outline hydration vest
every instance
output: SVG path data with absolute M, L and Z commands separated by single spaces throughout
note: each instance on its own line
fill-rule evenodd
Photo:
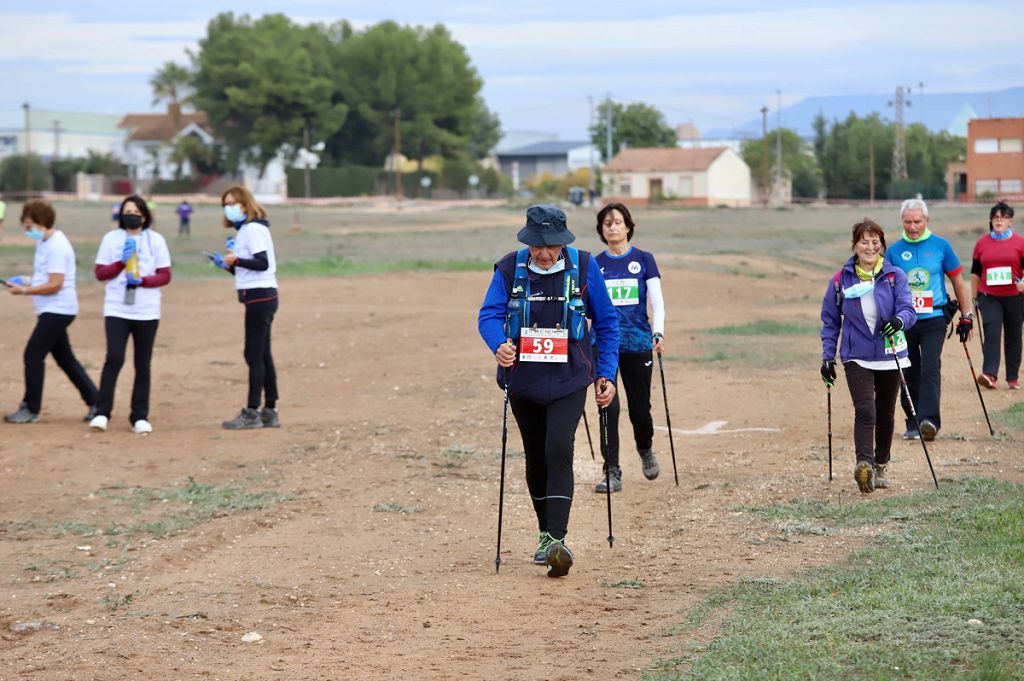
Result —
M 566 246 L 565 250 L 567 254 L 564 275 L 563 296 L 531 296 L 528 268 L 529 248 L 524 248 L 517 251 L 516 261 L 511 292 L 506 307 L 506 321 L 505 325 L 506 337 L 518 341 L 521 327 L 531 325 L 530 307 L 532 302 L 563 302 L 563 310 L 561 328 L 568 329 L 570 339 L 578 341 L 583 339 L 586 330 L 585 317 L 585 306 L 582 299 L 580 283 L 579 249 Z

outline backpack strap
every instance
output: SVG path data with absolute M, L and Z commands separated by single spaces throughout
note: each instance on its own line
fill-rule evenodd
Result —
M 528 274 L 529 248 L 522 248 L 517 251 L 516 264 L 513 278 L 512 295 L 522 299 L 522 316 L 521 321 L 523 325 L 529 325 L 530 309 L 529 296 L 530 290 Z
M 835 296 L 836 306 L 841 309 L 842 306 L 843 298 L 841 284 L 841 274 L 842 270 L 838 270 L 832 279 Z

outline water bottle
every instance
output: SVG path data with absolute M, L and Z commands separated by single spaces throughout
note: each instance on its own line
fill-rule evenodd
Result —
M 579 295 L 579 291 L 577 290 L 567 304 L 568 310 L 568 319 L 570 336 L 572 340 L 578 341 L 583 339 L 584 333 L 586 327 L 585 316 L 585 307 L 583 302 Z
M 139 243 L 136 241 L 136 247 L 132 254 L 125 265 L 125 269 L 128 274 L 137 279 L 140 277 L 139 260 L 139 252 L 138 254 Z M 136 296 L 136 287 L 130 285 L 125 288 L 124 304 L 128 305 L 134 305 Z
M 505 327 L 506 337 L 518 342 L 523 313 L 523 301 L 520 299 L 518 290 L 514 290 L 506 305 L 506 322 Z

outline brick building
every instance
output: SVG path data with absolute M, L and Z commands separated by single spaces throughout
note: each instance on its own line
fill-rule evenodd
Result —
M 967 158 L 966 163 L 950 163 L 947 172 L 947 193 L 949 199 L 969 202 L 990 200 L 998 197 L 1018 202 L 1024 199 L 1024 118 L 979 118 L 968 121 Z

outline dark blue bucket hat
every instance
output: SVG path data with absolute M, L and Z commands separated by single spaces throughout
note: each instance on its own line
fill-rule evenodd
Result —
M 574 242 L 576 238 L 568 228 L 566 224 L 566 215 L 561 209 L 549 204 L 539 204 L 528 207 L 526 214 L 526 224 L 518 233 L 517 238 L 520 242 L 530 246 L 545 246 L 566 245 Z

